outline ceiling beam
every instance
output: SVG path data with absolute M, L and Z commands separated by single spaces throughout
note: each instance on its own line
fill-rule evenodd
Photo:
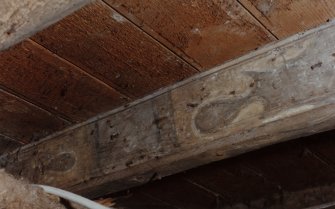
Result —
M 92 197 L 125 189 L 194 167 L 240 154 L 272 144 L 335 128 L 335 44 L 335 23 L 330 23 L 303 34 L 299 34 L 288 39 L 265 47 L 259 50 L 158 92 L 145 98 L 54 135 L 33 145 L 29 145 L 15 152 L 2 157 L 0 161 L 2 165 L 8 172 L 25 177 L 36 183 L 53 185 Z
M 4 0 L 1 1 L 0 14 L 0 51 L 5 49 L 17 43 L 39 31 L 57 21 L 68 15 L 78 9 L 82 6 L 91 0 L 60 0 L 56 1 L 44 0 Z

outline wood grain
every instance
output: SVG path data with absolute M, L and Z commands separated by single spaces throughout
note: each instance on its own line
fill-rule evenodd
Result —
M 4 0 L 1 2 L 0 15 L 0 51 L 5 49 L 19 42 L 35 33 L 40 30 L 61 19 L 67 15 L 78 9 L 82 6 L 89 2 L 89 0 L 60 0 L 56 2 L 45 0 L 27 0 L 23 1 L 19 0 Z
M 185 174 L 183 177 L 198 185 L 207 189 L 220 196 L 222 200 L 225 204 L 231 204 L 241 202 L 247 202 L 263 197 L 265 198 L 274 193 L 280 192 L 280 185 L 270 181 L 260 172 L 251 169 L 244 164 L 243 160 L 233 159 L 227 162 L 223 162 L 213 163 L 201 168 L 192 170 Z
M 335 126 L 335 93 L 334 70 L 335 58 L 333 46 L 335 42 L 333 35 L 335 30 L 335 22 L 317 29 L 275 44 L 217 68 L 147 98 L 126 108 L 121 108 L 117 111 L 91 120 L 32 146 L 28 146 L 22 149 L 14 156 L 8 155 L 2 157 L 12 162 L 6 166 L 7 170 L 15 174 L 20 174 L 35 182 L 62 187 L 92 197 L 102 194 L 121 190 L 187 169 L 240 154 L 272 144 L 331 129 Z M 52 166 L 59 158 L 63 159 L 64 165 Z M 12 159 L 19 155 L 18 161 Z
M 60 130 L 65 127 L 69 125 L 69 123 L 56 117 L 56 116 L 42 110 L 37 107 L 30 104 L 20 99 L 1 90 L 0 91 L 0 133 L 4 135 L 12 138 L 22 143 L 26 143 L 31 142 L 47 135 L 53 132 Z M 2 143 L 6 143 L 3 140 Z M 0 142 L 2 139 L 0 137 Z
M 217 200 L 215 195 L 210 192 L 203 189 L 181 178 L 178 178 L 178 176 L 174 176 L 168 180 L 163 179 L 147 186 L 139 189 L 139 192 L 146 194 L 152 197 L 157 200 L 160 200 L 170 205 L 180 209 L 197 209 L 212 208 L 215 204 Z M 192 191 L 193 192 L 190 194 L 186 192 Z
M 335 18 L 335 5 L 333 0 L 301 0 L 297 1 L 293 0 L 275 0 L 277 1 L 269 0 L 239 0 L 242 4 L 266 26 L 274 34 L 278 37 L 281 38 L 316 27 L 319 25 L 324 24 L 327 20 Z
M 185 198 L 189 205 L 195 204 L 199 201 L 212 201 L 205 198 L 196 198 L 192 195 L 195 189 L 197 194 L 200 187 L 204 190 L 211 192 L 214 196 L 218 197 L 218 201 L 210 207 L 202 207 L 212 209 L 216 208 L 231 209 L 251 208 L 255 209 L 264 208 L 281 208 L 290 209 L 305 208 L 331 202 L 335 200 L 334 193 L 335 189 L 334 184 L 335 180 L 334 171 L 334 156 L 335 140 L 334 142 L 335 130 L 321 133 L 291 141 L 278 144 L 248 153 L 232 158 L 213 163 L 203 166 L 153 182 L 150 182 L 138 188 L 134 188 L 123 192 L 111 195 L 115 200 L 117 206 L 132 209 L 138 206 L 155 204 L 157 200 L 160 200 L 160 195 L 166 202 L 177 201 L 182 202 L 176 204 L 181 209 Z M 143 204 L 139 198 L 147 191 L 152 191 L 156 201 L 146 198 L 142 198 Z M 182 180 L 186 179 L 199 187 L 195 188 L 182 184 L 178 184 L 176 179 Z M 171 193 L 176 195 L 176 198 L 166 198 L 163 193 Z M 167 187 L 173 187 L 175 185 L 180 187 L 168 190 Z M 262 172 L 263 168 L 266 172 Z
M 302 144 L 290 144 L 293 146 L 286 146 L 283 144 L 282 146 L 272 147 L 271 149 L 263 150 L 257 153 L 254 153 L 254 159 L 253 161 L 246 159 L 243 162 L 249 165 L 255 170 L 267 177 L 267 179 L 280 185 L 283 190 L 288 191 L 295 191 L 302 190 L 309 187 L 317 187 L 321 185 L 325 185 L 331 182 L 334 182 L 335 176 L 333 167 L 324 163 L 310 151 L 307 147 Z M 285 153 L 285 160 L 283 160 L 282 152 Z
M 58 55 L 66 59 L 127 95 L 138 97 L 145 95 L 157 89 L 188 77 L 198 72 L 174 54 L 164 48 L 160 44 L 144 33 L 123 17 L 118 13 L 100 1 L 98 1 L 87 6 L 53 26 L 37 34 L 32 39 Z
M 120 105 L 126 102 L 127 98 L 103 83 L 83 72 L 75 66 L 58 57 L 32 41 L 26 41 L 0 54 L 0 85 L 7 88 L 26 99 L 40 106 L 64 117 L 72 121 L 82 121 L 102 112 L 107 111 Z
M 181 1 L 166 1 L 152 0 L 148 1 L 134 0 L 104 0 L 110 5 L 144 30 L 175 52 L 191 59 L 200 66 L 200 69 L 204 70 L 224 62 L 228 60 L 242 55 L 274 39 L 254 18 L 245 11 L 243 7 L 234 0 L 220 1 L 194 0 L 196 1 L 183 0 Z

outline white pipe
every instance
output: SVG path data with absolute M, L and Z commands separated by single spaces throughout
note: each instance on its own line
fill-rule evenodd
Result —
M 99 204 L 95 202 L 90 200 L 83 197 L 70 192 L 53 187 L 44 185 L 33 185 L 39 187 L 40 187 L 47 193 L 55 195 L 65 199 L 79 204 L 90 209 L 114 209 L 112 208 L 106 207 Z

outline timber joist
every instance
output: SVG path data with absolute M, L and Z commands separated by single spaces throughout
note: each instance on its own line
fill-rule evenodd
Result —
M 335 24 L 331 22 L 324 26 L 270 45 L 175 85 L 159 91 L 150 96 L 51 136 L 35 144 L 26 146 L 1 158 L 2 166 L 11 173 L 25 177 L 34 182 L 60 187 L 92 197 L 111 192 L 118 191 L 141 184 L 200 165 L 230 157 L 271 144 L 335 128 Z

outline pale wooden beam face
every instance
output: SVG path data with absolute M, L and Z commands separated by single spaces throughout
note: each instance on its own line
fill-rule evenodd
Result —
M 335 126 L 335 48 L 335 23 L 331 23 L 302 35 L 297 35 L 289 39 L 269 46 L 162 91 L 129 106 L 91 120 L 47 139 L 33 146 L 27 146 L 15 153 L 2 158 L 3 165 L 9 172 L 22 175 L 37 183 L 48 184 L 61 187 L 93 197 L 105 193 L 124 189 L 147 182 L 154 179 L 207 163 L 233 156 L 268 145 L 330 129 Z
M 5 49 L 32 35 L 42 29 L 59 20 L 69 14 L 78 9 L 82 6 L 91 0 L 59 0 L 55 1 L 45 0 L 1 0 L 0 15 L 0 51 Z

